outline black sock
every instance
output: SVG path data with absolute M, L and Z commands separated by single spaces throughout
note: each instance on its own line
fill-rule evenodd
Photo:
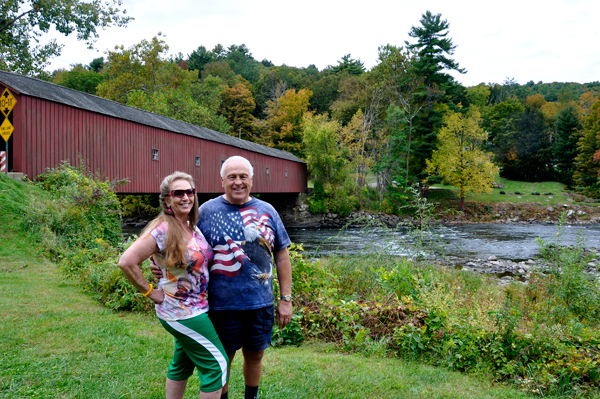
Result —
M 258 397 L 258 386 L 254 387 L 251 387 L 247 385 L 245 387 L 245 394 L 244 399 L 257 399 Z
M 224 392 L 226 393 L 222 393 L 220 397 L 220 399 L 228 399 L 228 392 Z

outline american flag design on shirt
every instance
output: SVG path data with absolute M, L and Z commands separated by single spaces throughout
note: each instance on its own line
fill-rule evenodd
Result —
M 268 224 L 269 214 L 259 214 L 256 207 L 245 207 L 238 210 L 227 211 L 223 210 L 213 213 L 209 216 L 212 231 L 218 230 L 218 235 L 224 238 L 224 243 L 213 246 L 214 256 L 211 273 L 221 274 L 230 277 L 234 277 L 242 273 L 244 269 L 244 260 L 249 259 L 249 261 L 256 264 L 256 260 L 250 259 L 244 250 L 254 242 L 264 248 L 270 257 L 274 242 L 274 233 Z M 255 276 L 266 282 L 272 275 L 272 262 L 268 270 L 263 270 Z

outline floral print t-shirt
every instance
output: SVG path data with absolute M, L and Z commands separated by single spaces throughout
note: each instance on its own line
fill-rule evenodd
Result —
M 161 320 L 170 321 L 192 318 L 209 310 L 207 289 L 209 277 L 209 264 L 213 258 L 213 251 L 198 228 L 194 227 L 194 233 L 192 239 L 187 243 L 186 268 L 166 267 L 164 251 L 167 240 L 168 223 L 163 222 L 149 233 L 155 238 L 159 251 L 154 256 L 154 261 L 162 269 L 163 277 L 159 282 L 158 288 L 162 288 L 165 294 L 164 301 L 155 307 L 157 315 Z

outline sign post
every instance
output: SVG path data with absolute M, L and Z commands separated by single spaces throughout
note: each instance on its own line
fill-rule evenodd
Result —
M 0 98 L 0 111 L 5 117 L 3 121 L 0 125 L 0 135 L 4 139 L 6 151 L 0 153 L 1 163 L 1 169 L 8 175 L 8 169 L 7 165 L 8 161 L 8 141 L 14 130 L 13 126 L 9 121 L 8 117 L 17 102 L 15 98 L 9 90 L 6 87 Z

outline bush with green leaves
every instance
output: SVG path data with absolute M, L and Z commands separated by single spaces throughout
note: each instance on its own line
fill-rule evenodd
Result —
M 160 212 L 160 206 L 158 202 L 158 195 L 126 195 L 119 197 L 122 209 L 123 217 L 151 219 L 155 218 Z
M 314 189 L 307 201 L 311 213 L 324 213 L 331 212 L 336 213 L 342 216 L 346 216 L 356 209 L 358 209 L 358 200 L 354 194 L 348 194 L 353 192 L 353 188 L 349 183 L 344 185 L 333 185 L 316 180 L 314 184 Z
M 557 242 L 548 242 L 537 238 L 540 248 L 540 258 L 544 261 L 544 265 L 539 269 L 528 289 L 529 296 L 537 302 L 551 310 L 546 315 L 552 317 L 553 321 L 565 324 L 574 322 L 589 325 L 598 326 L 600 318 L 600 282 L 586 272 L 587 264 L 591 261 L 592 255 L 584 251 L 584 238 L 580 233 L 574 246 L 570 247 L 563 246 L 561 241 L 567 217 L 564 211 L 559 218 L 557 238 Z
M 48 170 L 38 178 L 37 186 L 48 192 L 48 196 L 36 198 L 31 201 L 28 210 L 27 226 L 31 231 L 36 230 L 43 231 L 46 238 L 45 243 L 51 245 L 47 250 L 60 252 L 60 248 L 84 248 L 93 247 L 97 239 L 101 239 L 113 245 L 117 245 L 121 240 L 121 222 L 120 205 L 114 190 L 117 183 L 103 179 L 86 171 L 82 160 L 79 167 L 71 166 L 67 160 L 56 167 Z

